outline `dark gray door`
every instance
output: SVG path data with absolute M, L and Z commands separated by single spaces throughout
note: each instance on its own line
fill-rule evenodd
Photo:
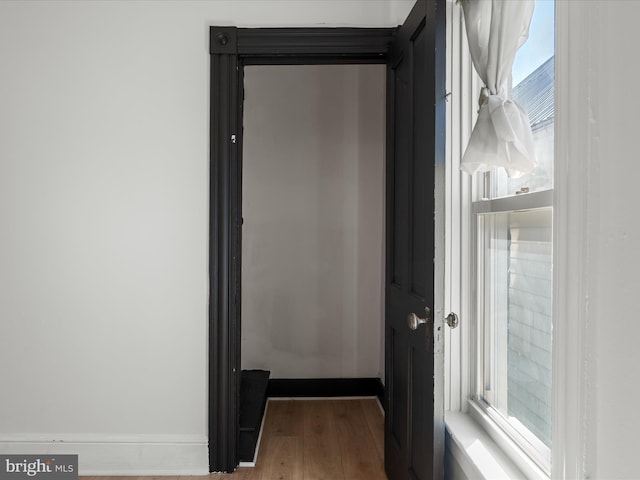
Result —
M 434 195 L 436 163 L 444 162 L 444 2 L 432 0 L 418 0 L 396 38 L 388 70 L 388 100 L 387 241 L 386 307 L 386 376 L 385 467 L 390 480 L 425 480 L 442 478 L 444 441 L 442 371 L 442 322 L 437 318 L 434 326 Z

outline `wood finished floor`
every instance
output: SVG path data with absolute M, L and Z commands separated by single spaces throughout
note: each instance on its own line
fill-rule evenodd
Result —
M 384 421 L 379 405 L 375 399 L 334 399 L 328 400 L 271 400 L 268 404 L 263 432 L 256 467 L 239 469 L 231 474 L 214 474 L 203 477 L 81 477 L 81 480 L 142 480 L 149 478 L 164 480 L 196 480 L 200 479 L 219 480 L 386 480 L 383 461 Z

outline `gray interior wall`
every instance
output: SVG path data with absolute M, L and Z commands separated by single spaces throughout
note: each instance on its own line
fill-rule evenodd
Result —
M 328 65 L 324 66 L 254 66 L 245 68 L 243 175 L 242 367 L 267 369 L 276 378 L 380 377 L 384 369 L 382 341 L 384 234 L 384 155 L 385 67 L 381 65 Z

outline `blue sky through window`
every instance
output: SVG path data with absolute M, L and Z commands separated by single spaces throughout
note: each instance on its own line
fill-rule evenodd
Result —
M 529 31 L 529 38 L 521 48 L 516 56 L 512 71 L 513 79 L 513 86 L 515 86 L 554 54 L 555 30 L 555 0 L 536 0 L 535 7 Z

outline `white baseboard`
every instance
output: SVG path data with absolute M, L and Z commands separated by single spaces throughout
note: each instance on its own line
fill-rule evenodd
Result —
M 6 454 L 78 454 L 79 476 L 116 476 L 205 475 L 209 474 L 207 437 L 178 435 L 161 436 L 147 435 L 110 436 L 88 435 L 56 435 L 56 439 L 52 441 L 50 435 L 34 434 L 30 435 L 0 435 L 0 452 Z

